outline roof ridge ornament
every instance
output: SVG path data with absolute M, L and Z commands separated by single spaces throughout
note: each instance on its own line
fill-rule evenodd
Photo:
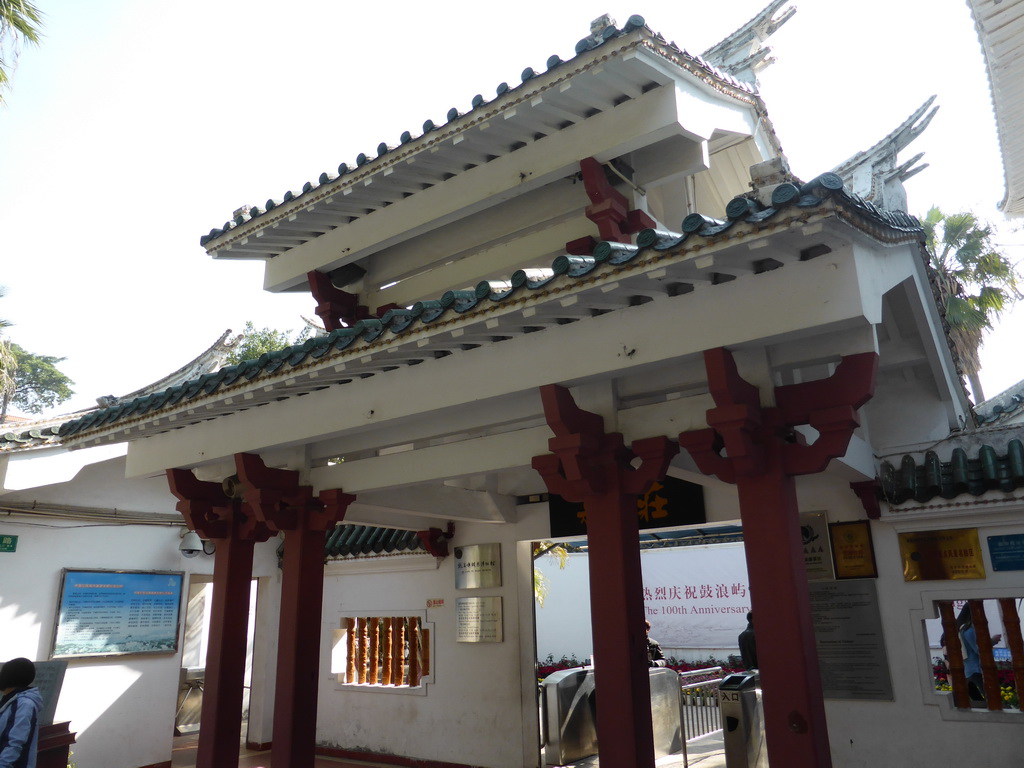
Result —
M 919 136 L 929 125 L 940 107 L 932 106 L 937 96 L 933 95 L 887 136 L 868 149 L 857 153 L 833 169 L 843 180 L 853 193 L 885 210 L 906 212 L 908 208 L 904 182 L 926 168 L 928 164 L 917 165 L 925 153 L 919 153 L 901 165 L 897 163 L 898 154 Z
M 789 0 L 772 0 L 772 2 L 753 18 L 737 30 L 704 52 L 701 57 L 717 68 L 748 84 L 757 85 L 757 73 L 776 61 L 770 54 L 773 48 L 762 44 L 796 13 L 797 7 L 790 7 L 780 15 L 776 15 Z

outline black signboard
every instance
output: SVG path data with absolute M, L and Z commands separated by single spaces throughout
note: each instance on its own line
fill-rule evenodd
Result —
M 667 476 L 664 480 L 653 483 L 648 492 L 637 500 L 637 512 L 640 530 L 664 528 L 705 523 L 706 517 L 704 504 L 703 487 L 697 484 Z M 586 535 L 586 511 L 583 503 L 573 503 L 553 494 L 549 498 L 549 513 L 552 538 Z

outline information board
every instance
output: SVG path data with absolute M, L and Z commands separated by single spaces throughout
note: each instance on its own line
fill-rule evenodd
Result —
M 128 654 L 169 653 L 177 651 L 179 622 L 183 577 L 183 572 L 127 571 L 94 571 L 63 569 L 51 658 L 58 658 Z
M 466 642 L 475 643 L 503 641 L 502 620 L 502 599 L 499 595 L 491 597 L 475 597 L 457 598 L 456 618 L 457 622 L 457 642 Z
M 829 582 L 816 582 L 809 584 L 810 598 L 823 692 L 826 698 L 841 699 L 893 701 L 893 691 L 878 604 L 876 582 L 872 579 Z
M 994 571 L 1019 571 L 1024 570 L 1024 534 L 1012 534 L 1008 535 L 997 535 L 988 537 L 989 553 Z

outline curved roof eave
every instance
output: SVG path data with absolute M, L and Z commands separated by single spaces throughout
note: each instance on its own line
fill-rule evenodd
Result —
M 667 84 L 673 76 L 694 78 L 702 86 L 752 106 L 768 143 L 780 154 L 782 150 L 763 104 L 751 85 L 723 72 L 700 57 L 692 55 L 647 28 L 642 18 L 634 16 L 624 27 L 593 42 L 587 37 L 577 45 L 577 55 L 565 61 L 553 55 L 542 73 L 527 67 L 518 86 L 500 83 L 492 100 L 474 95 L 469 112 L 449 109 L 447 122 L 438 126 L 428 119 L 419 137 L 405 131 L 396 145 L 381 141 L 374 156 L 361 152 L 352 166 L 343 162 L 336 171 L 321 172 L 317 182 L 307 181 L 298 192 L 287 190 L 280 200 L 269 200 L 262 206 L 244 206 L 236 211 L 234 217 L 199 240 L 210 255 L 244 258 L 271 258 L 304 240 L 315 237 L 348 221 L 413 195 L 419 185 L 439 183 L 459 171 L 463 162 L 450 162 L 450 168 L 440 168 L 435 150 L 444 143 L 447 149 L 458 135 L 474 131 L 478 135 L 490 119 L 517 108 L 528 107 L 541 93 L 556 101 L 564 82 L 615 62 L 620 76 L 601 80 L 613 107 L 622 98 L 632 98 L 653 86 Z M 519 130 L 524 141 L 533 140 L 537 124 L 528 118 L 506 120 L 503 129 Z M 431 178 L 422 178 L 422 169 L 410 172 L 408 161 L 428 151 L 436 171 Z M 588 118 L 591 106 L 578 104 L 561 110 L 568 123 Z M 626 53 L 634 51 L 647 60 L 645 64 L 627 62 Z M 514 148 L 523 143 L 505 132 L 501 141 Z M 265 238 L 257 244 L 248 240 L 255 236 Z M 268 238 L 267 227 L 279 228 Z

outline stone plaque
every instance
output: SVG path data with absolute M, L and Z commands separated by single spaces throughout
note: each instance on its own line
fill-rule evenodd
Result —
M 455 562 L 455 585 L 457 589 L 465 589 L 499 587 L 502 585 L 500 543 L 457 546 L 454 550 Z
M 68 662 L 64 660 L 55 660 L 53 661 L 34 661 L 36 672 L 35 678 L 32 685 L 38 689 L 43 701 L 43 707 L 39 715 L 39 725 L 52 725 Z
M 809 588 L 823 692 L 826 698 L 864 700 L 893 701 L 893 692 L 878 605 L 876 581 L 870 579 L 810 583 Z
M 486 642 L 503 642 L 502 619 L 502 599 L 499 595 L 492 597 L 473 597 L 457 598 L 457 642 L 479 643 Z

